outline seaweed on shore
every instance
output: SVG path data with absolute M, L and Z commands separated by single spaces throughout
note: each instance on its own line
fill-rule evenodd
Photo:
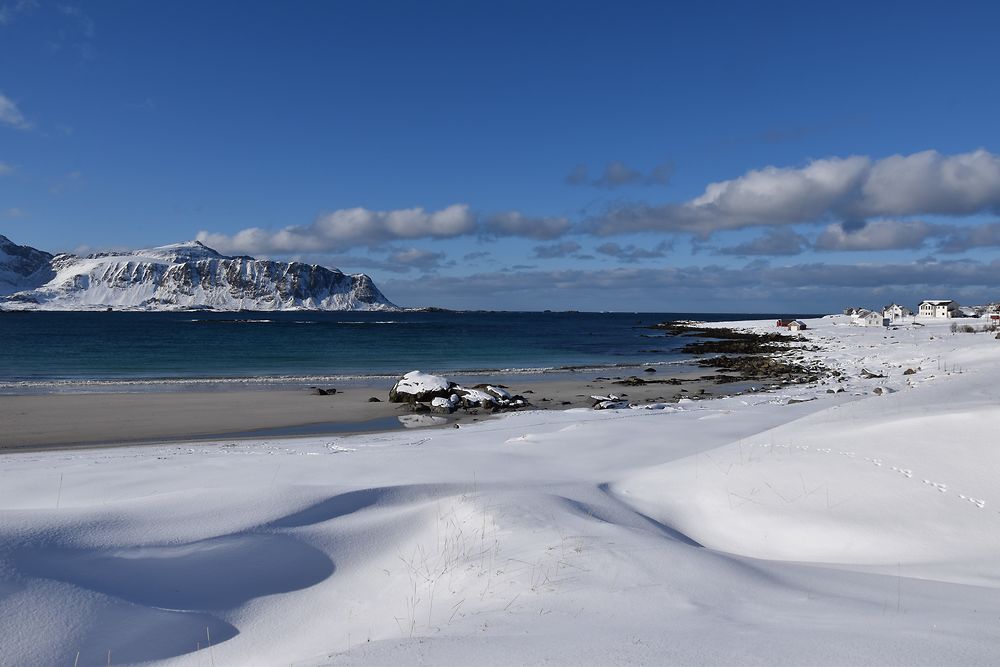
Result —
M 781 380 L 804 382 L 817 381 L 822 370 L 818 368 L 811 368 L 766 356 L 723 356 L 701 359 L 696 362 L 699 366 L 714 368 L 719 370 L 739 373 L 739 377 L 727 380 L 732 381 L 743 379 L 756 379 L 771 378 Z M 716 381 L 721 380 L 723 376 L 715 376 Z
M 700 327 L 696 323 L 681 321 L 671 321 L 650 325 L 650 329 L 665 331 L 668 335 L 698 337 L 731 340 L 759 340 L 765 342 L 774 342 L 781 341 L 790 342 L 801 341 L 801 337 L 778 332 L 771 332 L 761 333 L 723 327 Z
M 712 339 L 686 344 L 680 351 L 687 354 L 765 354 L 784 351 L 790 343 L 803 341 L 802 337 L 776 332 L 759 333 L 727 328 L 700 327 L 695 324 L 682 321 L 657 323 L 650 328 L 666 332 L 667 336 L 680 336 Z
M 744 339 L 714 340 L 696 342 L 687 344 L 681 349 L 682 353 L 698 355 L 705 354 L 765 354 L 786 351 L 786 346 L 759 339 Z
M 782 382 L 797 383 L 818 381 L 827 371 L 819 366 L 809 367 L 776 358 L 779 354 L 787 352 L 792 344 L 805 341 L 803 337 L 777 332 L 755 332 L 724 328 L 701 327 L 692 322 L 676 321 L 657 324 L 650 328 L 665 331 L 670 336 L 685 336 L 712 339 L 689 343 L 681 349 L 682 353 L 697 355 L 709 354 L 722 355 L 696 360 L 696 365 L 734 374 L 730 375 L 721 374 L 713 376 L 714 381 L 720 384 L 746 380 L 773 379 Z

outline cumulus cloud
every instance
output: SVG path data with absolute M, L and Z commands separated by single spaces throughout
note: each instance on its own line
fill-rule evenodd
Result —
M 545 240 L 553 239 L 563 235 L 568 231 L 571 225 L 570 221 L 564 217 L 537 217 L 527 216 L 515 211 L 511 211 L 491 216 L 487 219 L 484 228 L 486 234 L 494 236 L 513 236 Z
M 16 129 L 25 130 L 30 129 L 33 125 L 23 114 L 18 107 L 15 102 L 2 93 L 0 93 L 0 123 L 7 125 Z
M 1000 222 L 992 222 L 990 223 L 967 227 L 949 226 L 946 232 L 940 240 L 938 250 L 944 253 L 960 253 L 971 249 L 985 247 L 1000 247 Z
M 831 224 L 824 229 L 816 241 L 815 246 L 817 250 L 838 251 L 860 251 L 906 249 L 917 249 L 923 247 L 928 238 L 940 231 L 942 227 L 921 221 L 878 220 L 854 227 L 839 223 Z
M 373 245 L 399 239 L 450 238 L 471 233 L 476 227 L 476 218 L 466 204 L 456 204 L 437 211 L 427 211 L 421 208 L 379 211 L 362 208 L 343 209 L 321 215 L 310 225 L 290 226 L 274 231 L 258 228 L 248 228 L 231 235 L 199 231 L 197 240 L 224 252 L 255 254 L 282 254 L 306 252 L 327 252 L 355 246 Z
M 672 241 L 663 241 L 650 249 L 639 247 L 631 244 L 623 247 L 616 243 L 605 243 L 595 248 L 595 252 L 608 256 L 613 257 L 624 263 L 633 263 L 648 259 L 661 258 L 674 247 Z
M 579 252 L 582 248 L 581 244 L 571 241 L 555 244 L 535 246 L 533 250 L 533 258 L 544 259 L 560 258 L 569 256 Z
M 673 174 L 674 167 L 670 162 L 655 166 L 647 175 L 619 160 L 614 160 L 607 163 L 600 175 L 595 178 L 591 179 L 589 169 L 586 164 L 578 164 L 570 172 L 565 179 L 567 184 L 574 185 L 588 185 L 608 189 L 631 185 L 664 185 L 668 184 Z
M 969 153 L 947 156 L 931 151 L 874 160 L 864 156 L 818 159 L 800 168 L 769 167 L 751 171 L 735 179 L 709 184 L 700 196 L 685 202 L 661 205 L 631 204 L 616 206 L 586 222 L 586 230 L 602 235 L 647 231 L 689 232 L 705 238 L 718 231 L 751 227 L 831 221 L 856 221 L 874 217 L 894 217 L 917 215 L 967 215 L 1000 209 L 1000 157 L 982 149 Z
M 717 254 L 731 255 L 744 257 L 755 256 L 785 256 L 798 255 L 809 247 L 809 241 L 804 236 L 786 228 L 780 228 L 769 231 L 762 236 L 734 246 L 723 247 L 716 250 Z
M 379 211 L 363 208 L 342 209 L 318 216 L 312 224 L 289 226 L 276 230 L 253 227 L 229 234 L 200 230 L 195 238 L 224 252 L 254 254 L 283 254 L 333 252 L 352 247 L 372 247 L 399 240 L 444 239 L 473 235 L 484 237 L 519 237 L 542 240 L 554 239 L 566 233 L 571 227 L 570 221 L 563 217 L 532 217 L 511 210 L 481 220 L 467 204 L 455 204 L 436 211 L 419 208 Z
M 413 268 L 421 270 L 426 272 L 436 270 L 445 266 L 453 266 L 454 262 L 445 263 L 446 254 L 442 252 L 436 252 L 415 248 L 407 248 L 393 251 L 387 258 L 388 263 L 398 265 L 402 267 Z
M 967 215 L 981 211 L 1000 209 L 1000 157 L 984 150 L 979 150 L 971 153 L 944 156 L 935 151 L 926 151 L 907 156 L 896 155 L 874 163 L 862 188 L 862 195 L 857 205 L 857 214 L 862 217 L 924 214 Z

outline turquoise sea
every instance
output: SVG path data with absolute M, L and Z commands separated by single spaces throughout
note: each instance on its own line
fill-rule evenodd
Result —
M 574 369 L 683 363 L 687 358 L 678 351 L 683 342 L 648 327 L 665 320 L 686 319 L 721 321 L 739 319 L 775 319 L 785 314 L 754 314 L 522 312 L 411 312 L 389 313 L 330 312 L 227 313 L 199 312 L 144 313 L 114 312 L 0 312 L 0 393 L 124 388 L 128 390 L 167 386 L 290 383 L 392 377 L 413 369 L 465 375 L 538 374 Z

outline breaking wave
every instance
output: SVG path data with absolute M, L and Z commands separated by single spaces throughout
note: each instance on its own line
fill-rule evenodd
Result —
M 61 379 L 32 379 L 0 381 L 0 394 L 49 393 L 78 393 L 170 391 L 181 391 L 187 389 L 253 389 L 290 388 L 329 383 L 344 383 L 360 386 L 391 383 L 412 369 L 408 368 L 396 372 L 299 375 L 273 375 L 234 377 L 221 376 L 209 377 L 85 378 Z M 546 376 L 590 371 L 594 372 L 651 367 L 670 367 L 690 365 L 689 360 L 673 360 L 637 364 L 633 363 L 595 364 L 556 366 L 441 369 L 427 368 L 427 372 L 458 378 L 470 376 L 489 376 L 494 379 L 504 376 Z

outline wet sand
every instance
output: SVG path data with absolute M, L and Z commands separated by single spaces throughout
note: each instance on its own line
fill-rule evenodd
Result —
M 408 406 L 387 402 L 388 385 L 351 387 L 328 396 L 313 395 L 305 389 L 153 391 L 138 393 L 96 393 L 13 395 L 0 396 L 0 452 L 59 448 L 104 446 L 194 440 L 230 440 L 366 432 L 403 427 L 398 417 L 412 414 Z M 535 409 L 590 408 L 594 402 L 589 396 L 615 394 L 634 403 L 674 401 L 683 396 L 732 394 L 746 389 L 750 383 L 719 384 L 696 378 L 712 372 L 708 368 L 701 372 L 641 375 L 644 380 L 685 379 L 682 385 L 655 383 L 638 386 L 613 384 L 614 377 L 582 372 L 551 377 L 534 377 L 505 383 L 512 393 L 525 395 Z M 461 410 L 447 416 L 447 425 L 490 418 L 491 412 L 482 409 L 468 412 Z M 368 402 L 372 396 L 380 398 L 381 402 Z

